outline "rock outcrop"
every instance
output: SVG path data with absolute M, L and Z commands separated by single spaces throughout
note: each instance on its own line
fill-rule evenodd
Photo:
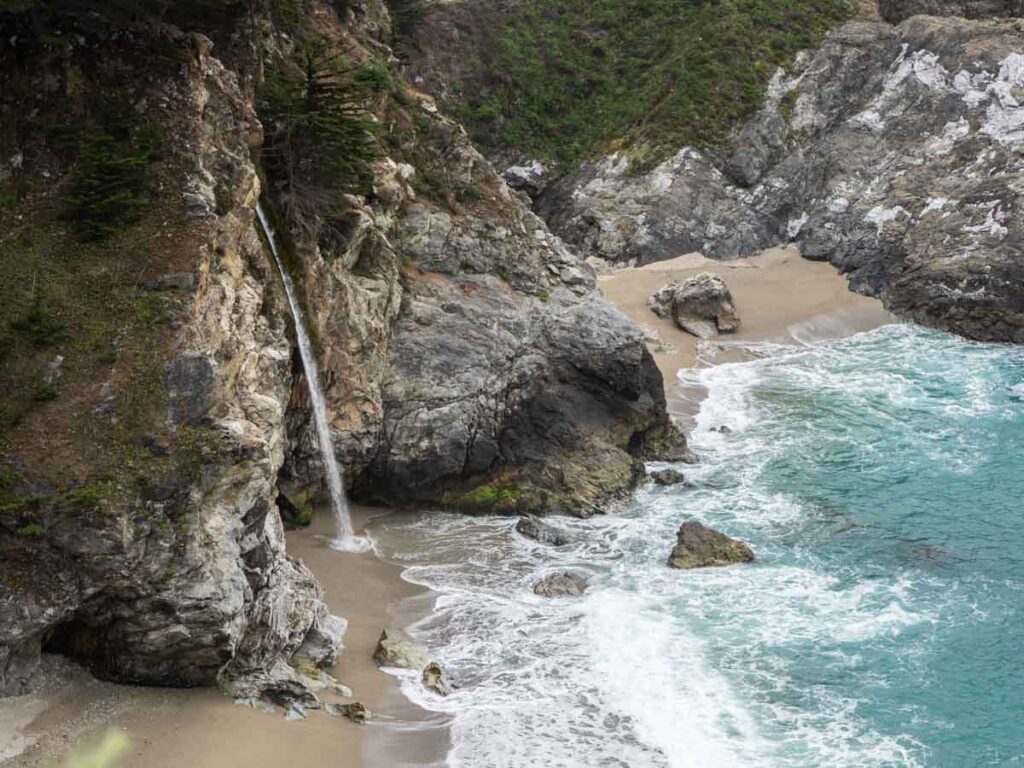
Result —
M 220 685 L 235 695 L 302 707 L 316 702 L 288 661 L 300 658 L 317 667 L 330 667 L 338 656 L 345 625 L 327 610 L 319 584 L 303 564 L 287 556 L 282 525 L 275 506 L 277 476 L 287 445 L 284 418 L 291 378 L 290 347 L 263 246 L 253 226 L 253 206 L 261 187 L 248 149 L 259 128 L 234 75 L 211 56 L 208 40 L 190 38 L 179 77 L 152 77 L 137 98 L 156 104 L 178 133 L 172 159 L 188 154 L 186 178 L 177 180 L 202 207 L 202 216 L 173 220 L 192 249 L 188 256 L 197 277 L 165 300 L 170 321 L 148 339 L 140 367 L 133 368 L 127 329 L 121 330 L 122 351 L 105 373 L 111 383 L 96 388 L 104 402 L 93 410 L 89 394 L 77 394 L 88 405 L 70 428 L 100 441 L 84 453 L 66 457 L 61 416 L 37 411 L 5 439 L 8 502 L 0 519 L 0 695 L 26 692 L 42 647 L 79 659 L 104 678 L 150 685 Z M 125 66 L 126 51 L 110 52 L 98 71 L 90 68 L 90 52 L 77 49 L 61 63 L 72 78 L 102 77 Z M 107 471 L 115 478 L 64 490 L 46 479 L 45 468 L 57 460 L 69 477 Z M 57 438 L 50 451 L 29 461 L 32 430 L 45 430 Z M 94 391 L 78 370 L 65 367 L 65 385 L 71 393 Z M 167 268 L 156 245 L 135 268 L 139 273 Z
M 650 476 L 656 485 L 666 486 L 678 485 L 685 482 L 685 477 L 683 473 L 671 468 L 651 472 Z
M 369 195 L 340 194 L 298 221 L 272 185 L 262 191 L 254 159 L 262 138 L 252 93 L 265 65 L 283 66 L 299 49 L 298 39 L 261 16 L 242 20 L 215 55 L 209 39 L 163 27 L 104 37 L 100 47 L 75 43 L 44 61 L 0 60 L 18 74 L 2 79 L 1 184 L 16 162 L 20 185 L 67 175 L 44 131 L 5 130 L 24 110 L 9 85 L 32 69 L 55 101 L 70 91 L 83 106 L 145 68 L 147 76 L 129 90 L 130 107 L 173 137 L 161 166 L 159 205 L 117 247 L 133 290 L 160 294 L 125 303 L 147 335 L 131 339 L 137 365 L 97 363 L 95 352 L 66 358 L 59 383 L 70 405 L 38 406 L 4 442 L 1 462 L 4 515 L 0 520 L 0 693 L 25 691 L 42 645 L 82 660 L 110 679 L 149 684 L 219 685 L 241 698 L 261 698 L 300 708 L 316 705 L 308 685 L 293 667 L 331 666 L 339 650 L 344 624 L 330 615 L 313 574 L 285 553 L 278 485 L 304 492 L 320 486 L 321 468 L 302 377 L 288 337 L 289 313 L 252 217 L 257 199 L 279 214 L 280 234 L 317 349 L 335 444 L 354 493 L 369 501 L 421 501 L 471 511 L 591 514 L 636 486 L 645 457 L 685 454 L 685 439 L 669 424 L 660 375 L 637 327 L 599 295 L 592 270 L 546 226 L 473 148 L 462 130 L 412 89 L 381 90 L 372 106 L 384 130 Z M 387 62 L 388 16 L 378 1 L 337 4 L 308 0 L 315 24 L 303 29 L 357 61 Z M 4 238 L 44 219 L 0 206 Z M 71 435 L 47 456 L 32 444 L 48 434 Z M 36 136 L 28 161 L 8 136 Z M 76 351 L 109 340 L 74 339 Z M 18 55 L 47 57 L 45 46 Z M 177 58 L 149 59 L 170 47 Z
M 543 544 L 558 547 L 570 543 L 571 539 L 569 535 L 560 528 L 545 522 L 533 516 L 526 516 L 519 519 L 515 526 L 515 530 L 523 536 Z
M 549 574 L 537 582 L 533 587 L 533 591 L 536 595 L 548 598 L 563 597 L 578 597 L 585 593 L 590 581 L 582 575 L 566 571 Z
M 769 86 L 764 108 L 737 132 L 733 154 L 721 157 L 686 147 L 648 173 L 632 173 L 625 153 L 591 163 L 547 189 L 537 205 L 555 231 L 589 255 L 616 263 L 649 263 L 697 250 L 720 260 L 745 256 L 772 245 L 794 241 L 807 258 L 829 260 L 849 275 L 853 290 L 881 297 L 890 310 L 907 318 L 976 339 L 1024 342 L 1024 304 L 1019 290 L 1024 274 L 1018 254 L 1024 234 L 1018 191 L 1024 178 L 1024 160 L 1018 150 L 1024 136 L 1024 58 L 1021 53 L 1019 21 L 915 16 L 894 27 L 882 22 L 853 21 L 830 33 L 822 45 L 799 56 L 789 71 L 780 71 Z
M 891 23 L 899 23 L 915 15 L 944 16 L 957 16 L 972 19 L 985 19 L 997 17 L 1014 17 L 1024 15 L 1024 5 L 1018 0 L 880 0 L 878 4 L 881 17 Z
M 740 320 L 727 285 L 720 277 L 711 273 L 702 273 L 678 283 L 671 283 L 663 287 L 650 297 L 648 304 L 653 312 L 664 319 L 672 319 L 683 330 L 702 339 L 707 339 L 719 333 L 733 333 L 740 327 Z
M 374 660 L 379 666 L 406 669 L 423 670 L 431 663 L 424 649 L 408 640 L 398 637 L 394 637 L 385 630 L 381 634 L 373 656 Z
M 668 566 L 677 569 L 688 569 L 729 565 L 754 561 L 755 557 L 749 546 L 743 542 L 707 527 L 696 521 L 688 521 L 681 526 L 677 534 L 677 541 L 668 560 Z
M 451 692 L 451 688 L 444 674 L 442 667 L 436 662 L 431 662 L 423 668 L 421 679 L 421 684 L 428 690 L 441 696 L 448 696 Z

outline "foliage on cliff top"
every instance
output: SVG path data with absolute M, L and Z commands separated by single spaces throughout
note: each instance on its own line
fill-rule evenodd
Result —
M 828 29 L 852 14 L 849 0 L 523 0 L 507 18 L 496 39 L 485 92 L 464 94 L 460 115 L 478 144 L 489 150 L 511 147 L 544 160 L 558 160 L 568 165 L 609 150 L 620 138 L 639 146 L 670 148 L 686 145 L 706 147 L 722 144 L 732 126 L 760 106 L 767 81 L 800 50 L 813 46 Z
M 100 32 L 138 22 L 166 21 L 187 26 L 239 10 L 245 6 L 244 0 L 0 0 L 0 28 L 8 27 L 39 34 L 50 34 L 64 30 L 73 30 L 81 32 Z

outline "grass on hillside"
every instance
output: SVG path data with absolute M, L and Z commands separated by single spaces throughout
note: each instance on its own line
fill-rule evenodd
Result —
M 568 165 L 610 150 L 619 140 L 648 149 L 720 145 L 734 124 L 760 107 L 767 80 L 799 51 L 814 46 L 826 31 L 853 13 L 849 0 L 524 0 L 508 18 L 497 38 L 486 91 L 465 96 L 459 115 L 478 144 L 489 150 L 512 147 L 544 161 L 556 160 Z

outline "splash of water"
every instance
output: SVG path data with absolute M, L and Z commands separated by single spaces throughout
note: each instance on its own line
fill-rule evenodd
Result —
M 324 396 L 320 386 L 318 368 L 311 341 L 303 319 L 294 284 L 282 265 L 273 232 L 261 204 L 257 203 L 256 212 L 284 286 L 292 314 L 301 358 L 305 372 L 312 407 L 319 450 L 323 461 L 332 510 L 336 525 L 336 537 L 331 543 L 332 548 L 351 552 L 364 551 L 370 547 L 367 540 L 354 534 L 342 479 L 342 471 L 337 461 L 327 419 Z

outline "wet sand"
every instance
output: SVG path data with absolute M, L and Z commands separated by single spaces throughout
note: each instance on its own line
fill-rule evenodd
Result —
M 678 370 L 744 359 L 743 350 L 730 346 L 737 342 L 769 341 L 784 343 L 805 343 L 847 336 L 894 321 L 878 300 L 850 292 L 845 278 L 831 264 L 804 260 L 793 247 L 779 247 L 748 258 L 728 262 L 714 261 L 695 253 L 641 267 L 620 270 L 598 277 L 603 294 L 648 332 L 650 349 L 664 377 L 670 413 L 686 427 L 698 408 L 704 393 L 683 388 L 677 377 Z M 666 284 L 705 272 L 719 275 L 729 286 L 742 324 L 738 332 L 703 342 L 678 328 L 673 321 L 660 318 L 646 306 L 650 295 Z
M 408 604 L 422 604 L 425 590 L 400 579 L 401 569 L 370 554 L 339 553 L 327 547 L 324 539 L 333 527 L 328 511 L 319 512 L 311 529 L 288 534 L 288 553 L 305 561 L 323 584 L 331 610 L 349 621 L 344 650 L 333 675 L 375 714 L 369 723 L 361 726 L 317 710 L 303 720 L 287 721 L 281 710 L 267 712 L 238 705 L 215 689 L 166 689 L 116 685 L 95 680 L 87 672 L 60 658 L 47 658 L 52 677 L 41 693 L 0 701 L 0 763 L 12 766 L 52 765 L 72 748 L 96 742 L 112 727 L 127 732 L 130 750 L 116 765 L 128 768 L 224 768 L 228 766 L 276 767 L 289 764 L 389 768 L 442 765 L 447 751 L 447 724 L 443 718 L 412 705 L 399 691 L 396 679 L 378 670 L 371 657 L 382 628 L 408 625 Z M 358 531 L 372 515 L 388 514 L 379 510 L 355 509 L 354 520 Z

